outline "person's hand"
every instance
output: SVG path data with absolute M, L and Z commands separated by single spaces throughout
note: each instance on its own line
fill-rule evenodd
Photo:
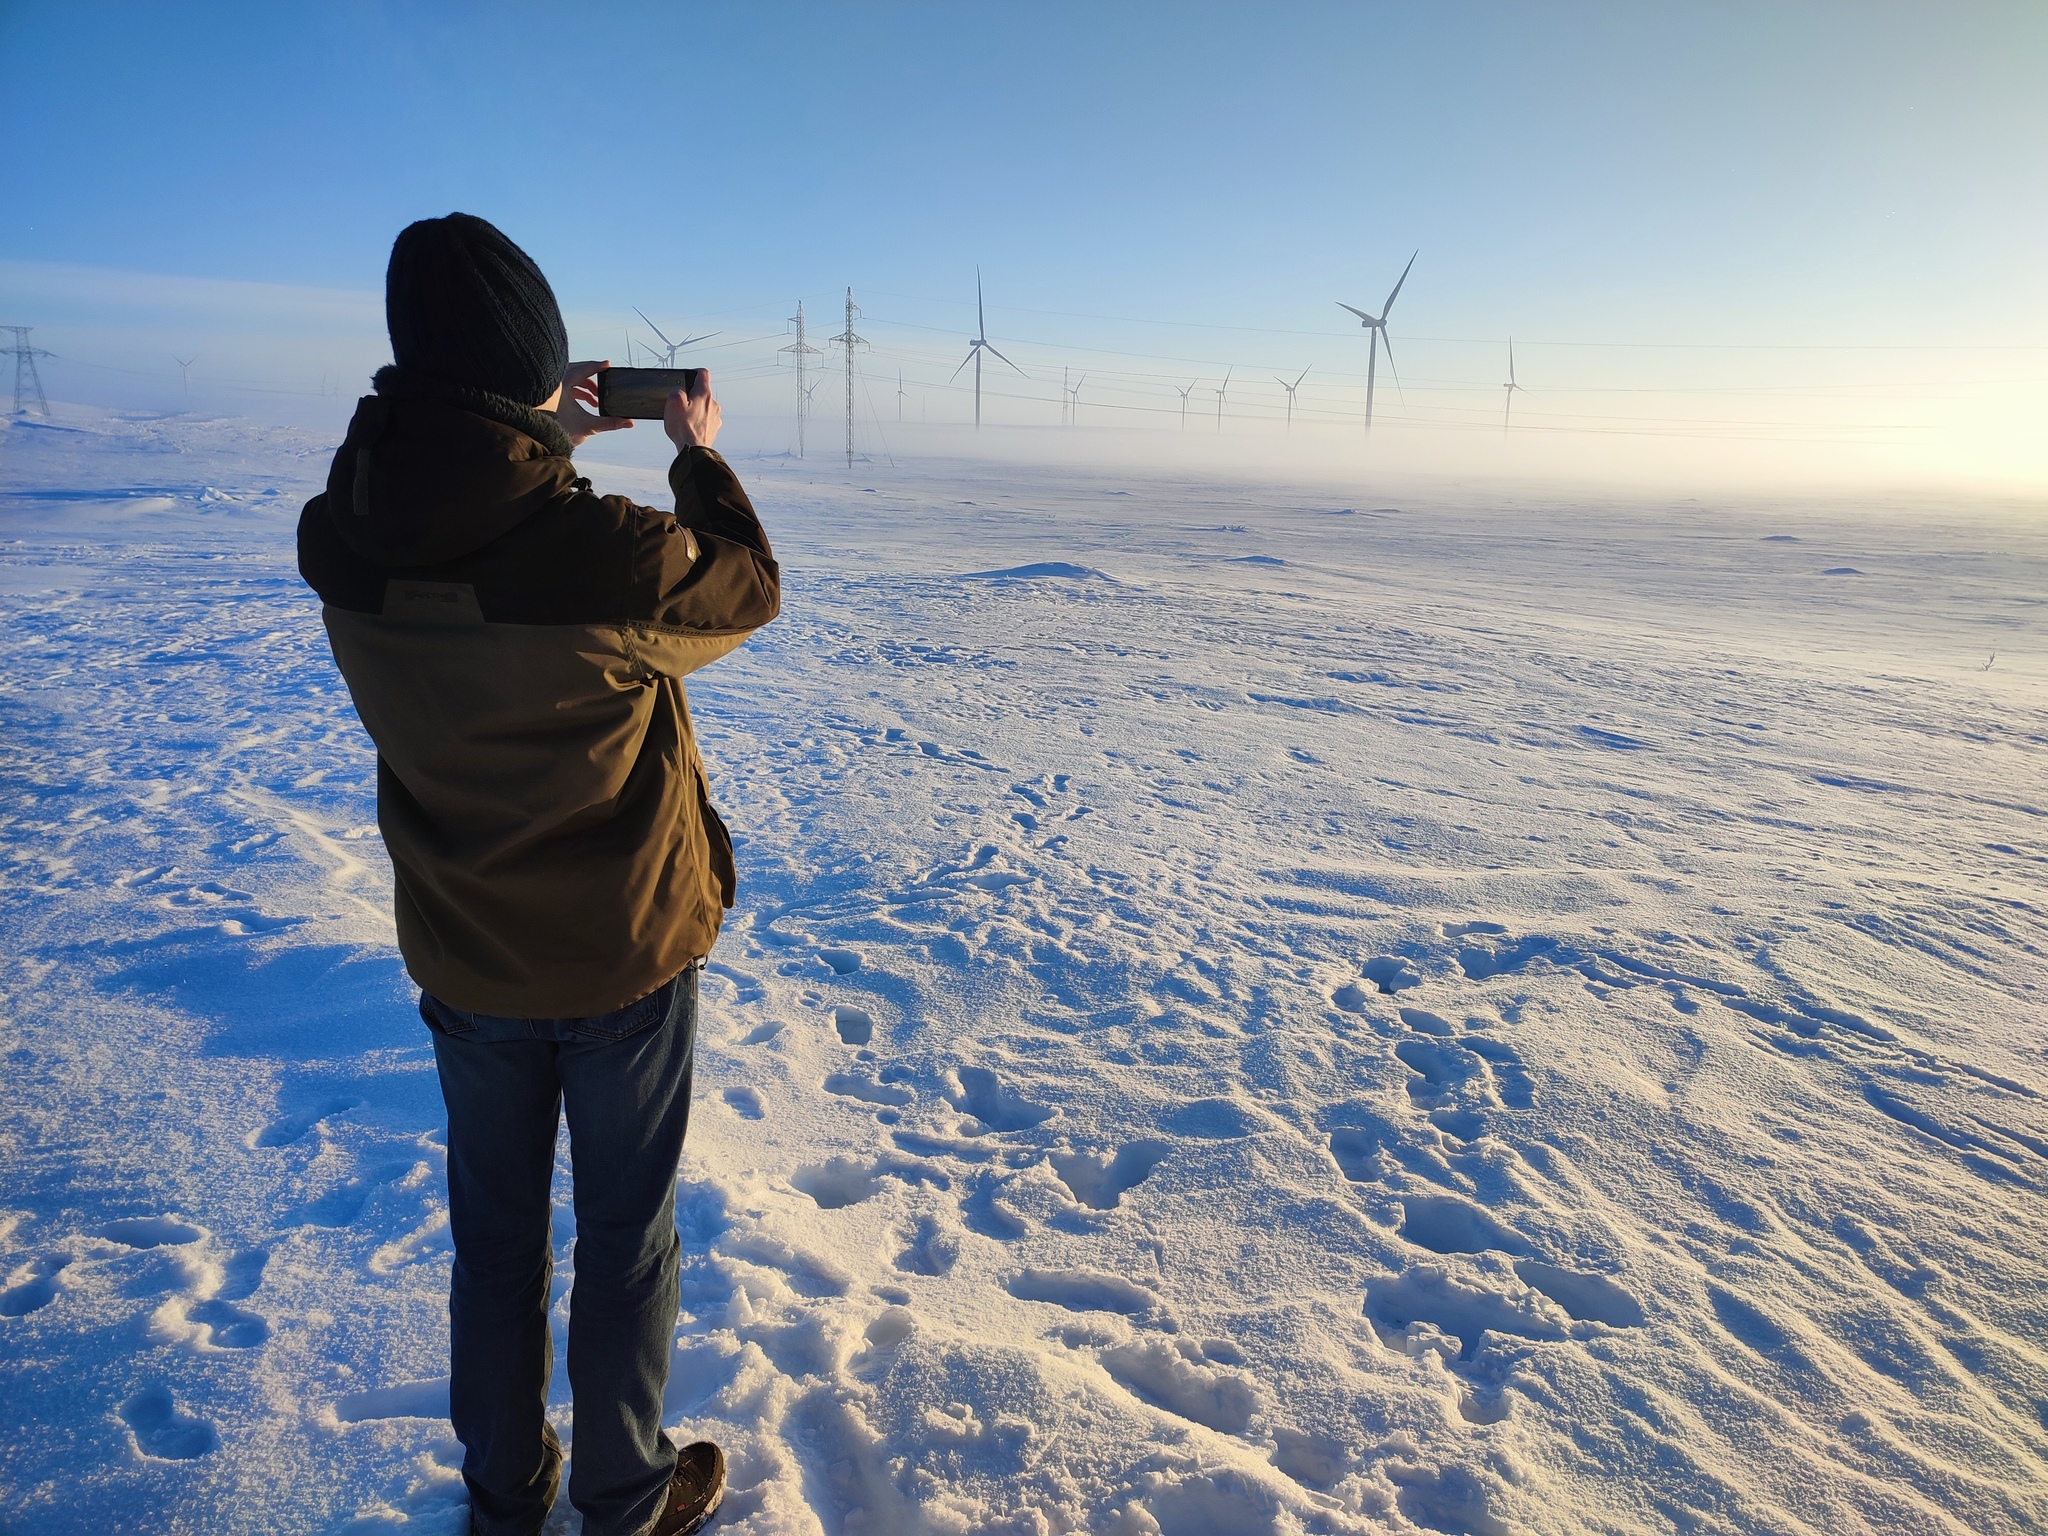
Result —
M 608 361 L 573 362 L 564 373 L 552 407 L 573 447 L 598 433 L 633 427 L 631 418 L 606 416 L 598 413 L 599 399 L 595 376 L 611 367 Z
M 699 373 L 695 388 L 689 391 L 678 390 L 666 400 L 663 418 L 664 430 L 680 452 L 693 446 L 712 447 L 721 425 L 721 408 L 712 395 L 709 369 L 702 369 Z

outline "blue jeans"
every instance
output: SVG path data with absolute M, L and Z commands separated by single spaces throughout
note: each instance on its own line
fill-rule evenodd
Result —
M 545 1412 L 554 1351 L 548 1321 L 552 1272 L 551 1185 L 558 1120 L 567 1111 L 576 1227 L 567 1365 L 575 1404 L 570 1496 L 589 1536 L 633 1536 L 653 1521 L 672 1475 L 676 1452 L 659 1427 L 679 1304 L 679 1240 L 674 1221 L 674 1187 L 690 1106 L 699 973 L 694 967 L 648 996 L 608 1015 L 579 1019 L 521 1019 L 472 1014 L 422 994 L 448 1117 L 448 1175 L 454 1258 L 451 1289 L 451 1409 L 477 1536 L 531 1536 L 540 1531 L 559 1486 L 562 1451 Z

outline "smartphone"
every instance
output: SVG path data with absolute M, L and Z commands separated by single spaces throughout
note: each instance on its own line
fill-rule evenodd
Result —
M 695 391 L 704 370 L 698 368 L 662 369 L 612 367 L 597 374 L 600 415 L 648 420 L 662 418 L 667 399 L 678 390 Z

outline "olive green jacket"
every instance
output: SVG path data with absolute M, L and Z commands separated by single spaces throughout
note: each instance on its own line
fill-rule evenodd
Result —
M 300 573 L 321 599 L 332 652 L 378 753 L 379 821 L 394 870 L 397 938 L 409 972 L 422 987 L 458 1009 L 509 1017 L 581 1017 L 607 1012 L 645 995 L 709 952 L 735 889 L 732 843 L 710 800 L 681 679 L 734 648 L 779 611 L 779 569 L 748 498 L 725 460 L 709 449 L 686 449 L 670 468 L 674 515 L 594 493 L 569 460 L 511 424 L 440 399 L 363 398 L 322 494 L 306 505 L 298 530 Z

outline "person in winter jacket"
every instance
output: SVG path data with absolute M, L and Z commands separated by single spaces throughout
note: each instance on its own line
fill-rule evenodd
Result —
M 447 1114 L 451 1227 L 451 1407 L 478 1536 L 528 1536 L 540 1530 L 559 1486 L 563 1453 L 545 1413 L 550 1372 L 551 1182 L 559 1117 L 568 1118 L 576 1239 L 568 1350 L 575 1430 L 569 1494 L 589 1536 L 675 1536 L 708 1520 L 724 1488 L 723 1456 L 707 1443 L 676 1450 L 659 1427 L 679 1297 L 674 1185 L 688 1117 L 700 970 L 735 894 L 734 856 L 696 747 L 683 680 L 778 614 L 779 568 L 745 491 L 714 447 L 721 416 L 708 382 L 666 403 L 673 513 L 598 494 L 570 457 L 586 437 L 632 423 L 593 414 L 600 363 L 569 363 L 564 324 L 549 284 L 525 252 L 483 219 L 457 214 L 409 225 L 394 243 L 386 280 L 393 365 L 379 371 L 298 530 L 300 573 L 320 598 L 332 651 L 377 754 L 379 824 L 393 865 L 397 939 L 432 1037 Z

